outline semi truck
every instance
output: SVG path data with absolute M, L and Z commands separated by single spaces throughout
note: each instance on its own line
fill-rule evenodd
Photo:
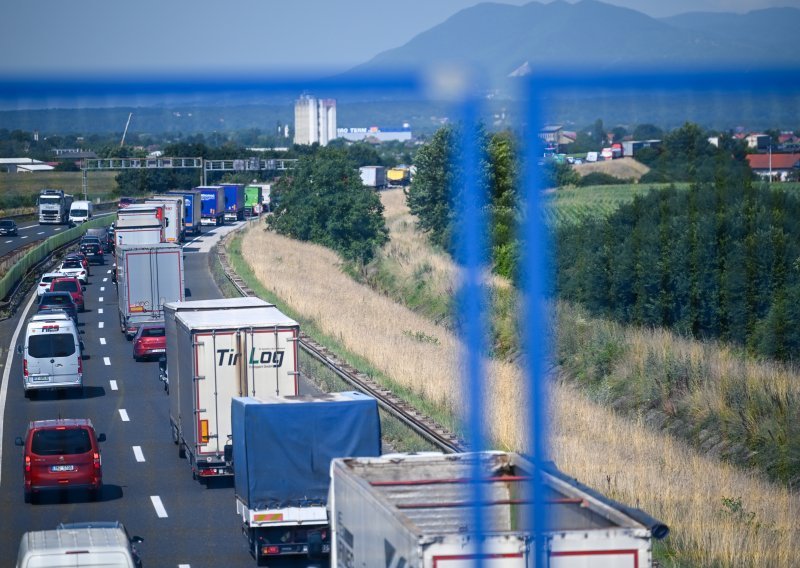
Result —
M 568 477 L 550 464 L 537 469 L 520 455 L 506 452 L 482 452 L 459 454 L 388 455 L 377 458 L 346 458 L 334 460 L 331 467 L 331 497 L 329 503 L 333 535 L 331 566 L 338 568 L 357 566 L 398 566 L 468 568 L 480 559 L 484 566 L 495 568 L 530 568 L 534 566 L 557 568 L 606 567 L 633 568 L 652 567 L 653 540 L 666 537 L 670 528 L 640 510 L 627 507 L 611 500 Z M 528 520 L 534 500 L 531 495 L 542 495 L 541 504 L 546 510 L 542 539 L 535 539 Z M 478 542 L 472 508 L 476 468 L 483 488 L 480 511 L 483 528 Z
M 163 307 L 165 303 L 184 300 L 185 290 L 185 278 L 182 249 L 177 243 L 159 243 L 143 245 L 118 245 L 115 250 L 120 326 L 122 332 L 129 336 L 131 318 L 141 321 L 147 318 L 156 319 L 163 317 Z
M 408 167 L 402 166 L 398 166 L 393 168 L 388 169 L 386 173 L 387 181 L 387 186 L 390 188 L 404 187 L 408 185 L 410 181 L 410 171 Z
M 225 207 L 224 220 L 236 222 L 235 221 L 244 219 L 245 201 L 245 186 L 242 184 L 222 184 L 225 192 Z
M 145 204 L 163 205 L 164 217 L 164 242 L 172 242 L 179 243 L 184 240 L 184 201 L 181 196 L 171 195 L 156 195 L 145 200 Z
M 185 190 L 183 191 L 178 190 L 167 193 L 170 195 L 176 195 L 181 197 L 184 202 L 184 211 L 183 215 L 184 223 L 184 234 L 190 233 L 194 235 L 199 235 L 201 231 L 202 199 L 201 193 L 196 190 Z
M 245 187 L 245 196 L 244 215 L 248 217 L 259 214 L 257 212 L 262 211 L 262 201 L 263 189 L 262 185 L 249 185 Z
M 59 189 L 42 189 L 37 200 L 39 224 L 69 224 L 69 214 L 73 200 L 73 196 Z
M 359 168 L 361 178 L 364 185 L 376 189 L 380 189 L 385 187 L 387 182 L 386 173 L 386 168 L 382 166 L 363 166 Z
M 114 237 L 115 246 L 126 245 L 145 245 L 165 242 L 164 205 L 159 203 L 135 204 L 118 211 L 118 217 L 114 225 L 115 230 Z
M 266 559 L 282 556 L 303 555 L 316 556 L 330 553 L 330 525 L 327 507 L 330 481 L 330 464 L 335 457 L 378 457 L 381 452 L 381 432 L 377 400 L 356 391 L 312 396 L 284 397 L 271 396 L 234 398 L 231 403 L 236 509 L 242 523 L 242 531 L 248 540 L 248 547 L 259 565 Z
M 233 397 L 270 395 L 281 396 L 297 395 L 299 381 L 298 358 L 299 325 L 272 305 L 255 298 L 166 303 L 165 312 L 167 374 L 169 378 L 170 422 L 173 440 L 178 446 L 180 456 L 188 458 L 193 478 L 203 480 L 210 478 L 233 475 L 231 460 L 231 401 Z
M 225 189 L 221 186 L 201 186 L 194 188 L 201 193 L 201 223 L 205 225 L 220 225 L 224 224 L 225 205 Z

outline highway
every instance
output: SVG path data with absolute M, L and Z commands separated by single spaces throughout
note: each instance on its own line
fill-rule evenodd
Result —
M 86 294 L 86 312 L 80 315 L 80 327 L 88 359 L 84 361 L 85 396 L 45 392 L 30 401 L 23 398 L 21 361 L 14 348 L 24 334 L 24 322 L 35 308 L 31 297 L 13 318 L 0 323 L 2 383 L 0 390 L 0 433 L 2 437 L 0 472 L 0 567 L 13 565 L 20 538 L 25 531 L 54 528 L 59 522 L 118 520 L 124 523 L 131 534 L 144 537 L 144 543 L 137 545 L 145 566 L 180 567 L 254 566 L 236 513 L 232 481 L 218 480 L 207 487 L 193 480 L 187 460 L 181 459 L 170 435 L 168 397 L 158 377 L 156 362 L 136 363 L 132 357 L 132 346 L 119 331 L 116 288 L 111 282 L 111 255 L 106 255 L 106 266 L 93 266 Z M 80 495 L 52 496 L 35 505 L 24 503 L 22 485 L 22 449 L 14 445 L 15 437 L 24 435 L 29 420 L 55 418 L 91 418 L 97 431 L 106 433 L 107 441 L 101 444 L 104 484 L 101 498 L 95 503 Z M 207 251 L 220 234 L 233 228 L 226 225 L 213 231 L 205 227 L 203 235 L 185 245 L 186 286 L 193 300 L 221 297 L 209 271 Z M 274 565 L 320 566 L 297 560 Z M 303 381 L 300 392 L 308 392 L 312 388 Z
M 69 225 L 59 225 L 49 224 L 39 225 L 37 221 L 33 220 L 18 221 L 18 236 L 0 236 L 0 257 L 30 243 L 40 241 L 68 229 Z M 94 215 L 95 218 L 110 214 L 112 213 L 102 213 Z

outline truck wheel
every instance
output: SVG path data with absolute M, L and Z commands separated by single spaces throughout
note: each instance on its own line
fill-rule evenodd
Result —
M 178 454 L 179 458 L 184 459 L 186 458 L 186 451 L 185 446 L 181 443 L 179 442 Z M 194 471 L 193 474 L 194 476 Z

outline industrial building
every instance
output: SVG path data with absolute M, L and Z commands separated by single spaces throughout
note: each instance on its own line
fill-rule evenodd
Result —
M 295 102 L 295 129 L 294 144 L 309 145 L 315 143 L 325 146 L 336 137 L 337 130 L 336 119 L 336 99 L 317 99 L 308 95 L 303 95 Z
M 405 123 L 401 128 L 383 128 L 375 126 L 369 127 L 359 127 L 339 128 L 337 131 L 337 137 L 351 141 L 362 141 L 364 140 L 377 142 L 396 141 L 410 141 L 412 138 L 412 132 L 409 124 Z

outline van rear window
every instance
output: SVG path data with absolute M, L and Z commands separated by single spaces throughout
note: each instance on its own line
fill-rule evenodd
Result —
M 62 455 L 83 454 L 92 451 L 90 435 L 87 429 L 80 428 L 69 428 L 61 430 L 50 429 L 35 431 L 32 438 L 31 449 L 32 453 L 45 456 L 52 455 Z
M 35 358 L 45 358 L 66 357 L 75 354 L 75 341 L 72 334 L 64 333 L 55 333 L 51 334 L 33 335 L 29 337 L 28 348 L 28 356 Z

